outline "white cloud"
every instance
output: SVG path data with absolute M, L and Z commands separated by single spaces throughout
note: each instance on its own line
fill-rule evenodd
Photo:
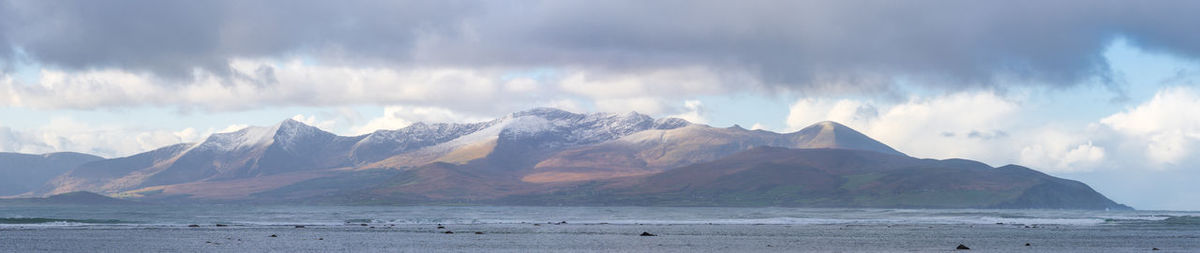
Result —
M 509 69 L 467 68 L 397 68 L 307 64 L 302 60 L 235 59 L 228 66 L 232 73 L 228 78 L 196 68 L 191 79 L 164 79 L 149 73 L 131 72 L 119 69 L 98 69 L 71 71 L 43 68 L 34 83 L 25 83 L 5 73 L 0 79 L 0 106 L 48 109 L 132 108 L 150 106 L 164 106 L 177 107 L 183 110 L 238 111 L 271 106 L 334 106 L 406 104 L 447 108 L 455 111 L 482 114 L 493 114 L 526 109 L 530 106 L 579 99 L 594 102 L 600 111 L 623 112 L 632 110 L 657 115 L 671 111 L 661 101 L 723 92 L 727 81 L 747 78 L 700 67 L 684 67 L 627 72 L 609 72 L 580 69 L 565 69 L 537 78 L 506 78 Z M 756 81 L 744 81 L 745 85 L 756 85 Z
M 1200 114 L 1195 113 L 1196 108 L 1200 108 L 1200 94 L 1194 88 L 1174 87 L 1160 90 L 1151 100 L 1122 112 L 1111 115 L 1100 120 L 1101 124 L 1112 129 L 1133 146 L 1142 148 L 1141 152 L 1152 166 L 1149 167 L 1159 169 L 1182 166 L 1190 158 L 1195 157 L 1195 148 L 1200 142 Z
M 916 97 L 900 103 L 880 105 L 868 100 L 802 99 L 793 104 L 786 122 L 789 128 L 795 130 L 825 119 L 841 122 L 910 155 L 931 158 L 968 158 L 996 165 L 1015 163 L 1050 172 L 1073 173 L 1101 170 L 1180 169 L 1200 161 L 1196 153 L 1200 144 L 1200 115 L 1193 112 L 1193 108 L 1200 108 L 1200 92 L 1192 88 L 1175 87 L 1162 89 L 1151 99 L 1128 109 L 1083 125 L 1059 125 L 1027 119 L 1038 109 L 1023 107 L 1020 99 L 1002 97 L 992 92 L 967 92 L 928 97 Z
M 194 79 L 184 80 L 162 79 L 146 73 L 133 73 L 115 69 L 105 69 L 70 72 L 48 69 L 43 69 L 37 83 L 23 84 L 10 77 L 0 80 L 0 105 L 15 107 L 89 109 L 108 107 L 171 106 L 212 110 L 239 110 L 270 105 L 334 105 L 375 104 L 401 102 L 453 102 L 486 101 L 497 95 L 499 74 L 495 71 L 475 69 L 419 69 L 361 68 L 307 65 L 299 61 L 277 62 L 262 60 L 238 59 L 229 64 L 234 77 L 223 78 L 201 70 L 195 72 Z
M 560 89 L 568 93 L 596 99 L 604 99 L 638 97 L 645 96 L 657 96 L 668 97 L 718 93 L 724 90 L 724 82 L 729 78 L 714 70 L 700 67 L 679 67 L 681 68 L 658 69 L 641 72 L 609 73 L 576 70 L 568 73 L 559 82 Z M 752 86 L 751 82 L 743 85 Z
M 910 155 L 921 157 L 942 158 L 970 158 L 990 162 L 1004 161 L 1012 157 L 1007 154 L 998 154 L 992 149 L 998 141 L 1007 143 L 1011 140 L 1003 140 L 1007 130 L 1015 126 L 1012 122 L 1019 108 L 1017 103 L 1000 97 L 992 92 L 954 93 L 952 94 L 927 98 L 915 97 L 901 103 L 889 105 L 877 105 L 871 101 L 844 99 L 836 100 L 814 99 L 802 99 L 793 104 L 786 121 L 788 127 L 794 131 L 820 121 L 830 120 L 842 123 Z
M 686 108 L 685 112 L 679 114 L 671 115 L 668 117 L 680 118 L 694 123 L 705 124 L 708 122 L 704 108 L 704 106 L 702 102 L 698 100 L 688 100 L 684 102 L 684 108 Z
M 765 126 L 763 124 L 755 122 L 750 128 L 750 130 L 766 130 Z
M 157 130 L 147 130 L 109 125 L 80 122 L 69 118 L 54 118 L 47 124 L 35 129 L 17 130 L 6 127 L 0 125 L 0 152 L 14 152 L 35 154 L 66 151 L 86 153 L 108 157 L 126 156 L 155 149 L 174 144 L 193 141 L 199 136 L 190 128 L 179 131 Z
M 820 121 L 830 120 L 842 123 L 912 156 L 943 159 L 952 158 L 967 158 L 997 165 L 1017 163 L 1046 171 L 1066 172 L 1091 170 L 1101 165 L 1107 154 L 1106 148 L 1091 143 L 1089 136 L 1081 131 L 1073 132 L 1045 126 L 1032 126 L 1023 124 L 1022 115 L 1025 111 L 1019 100 L 1002 97 L 993 92 L 965 92 L 929 97 L 914 97 L 901 103 L 878 105 L 871 101 L 845 99 L 837 100 L 813 99 L 802 99 L 793 104 L 786 122 L 789 128 L 795 130 Z
M 801 99 L 790 107 L 790 112 L 786 120 L 786 124 L 792 131 L 797 130 L 815 123 L 823 121 L 833 121 L 853 126 L 861 125 L 865 125 L 878 116 L 876 108 L 868 102 L 846 99 L 836 100 L 814 99 Z
M 1105 148 L 1095 145 L 1089 139 L 1090 134 L 1046 127 L 1042 129 L 1021 132 L 1019 140 L 1015 143 L 1008 145 L 1015 145 L 1021 149 L 1014 160 L 1023 165 L 1047 171 L 1064 172 L 1076 172 L 1091 171 L 1102 165 L 1108 153 Z M 994 149 L 1001 150 L 1009 148 L 1005 146 L 998 146 Z
M 504 83 L 505 89 L 511 92 L 518 93 L 531 93 L 537 91 L 539 85 L 537 81 L 533 79 L 529 78 L 515 78 Z

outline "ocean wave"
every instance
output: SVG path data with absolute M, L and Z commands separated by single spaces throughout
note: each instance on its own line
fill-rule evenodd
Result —
M 1183 216 L 1167 215 L 1157 215 L 1153 216 L 1131 218 L 1127 217 L 1121 218 L 1110 218 L 1105 220 L 1106 223 L 1113 224 L 1146 225 L 1160 225 L 1183 226 L 1200 226 L 1200 216 L 1182 215 Z
M 978 225 L 993 224 L 1030 225 L 1096 225 L 1104 223 L 1105 219 L 1095 218 L 1012 218 L 980 216 L 962 217 L 942 216 L 932 217 L 907 217 L 899 218 L 887 217 L 865 218 L 860 217 L 846 218 L 786 217 L 748 218 L 680 219 L 598 219 L 586 217 L 577 217 L 577 219 L 538 220 L 532 219 L 503 219 L 475 218 L 471 219 L 453 218 L 380 219 L 361 218 L 344 220 L 345 225 L 376 224 L 415 225 L 422 224 L 528 224 L 538 223 L 545 224 L 558 224 L 564 221 L 568 224 L 587 225 L 749 225 L 894 225 Z
M 63 225 L 82 224 L 120 224 L 133 223 L 130 222 L 112 219 L 73 219 L 51 218 L 44 218 L 33 217 L 29 218 L 0 218 L 0 224 L 17 225 L 48 224 L 52 225 L 57 224 Z
M 1161 220 L 1160 222 L 1165 224 L 1172 225 L 1200 225 L 1200 216 L 1174 216 Z

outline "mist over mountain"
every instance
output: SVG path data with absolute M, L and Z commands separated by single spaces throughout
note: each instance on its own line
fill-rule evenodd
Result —
M 48 181 L 82 164 L 104 159 L 98 156 L 69 152 L 61 152 L 38 155 L 11 153 L 0 153 L 0 196 L 21 194 L 38 190 Z
M 1079 182 L 1057 178 L 1015 165 L 993 168 L 981 163 L 961 159 L 939 160 L 913 158 L 848 127 L 834 122 L 821 122 L 792 133 L 780 133 L 736 127 L 717 128 L 673 118 L 657 119 L 637 113 L 614 114 L 604 113 L 580 114 L 540 107 L 480 123 L 417 123 L 397 130 L 382 130 L 359 136 L 339 136 L 290 119 L 271 126 L 246 128 L 235 132 L 214 134 L 201 142 L 174 145 L 127 157 L 85 160 L 39 181 L 46 185 L 25 190 L 47 195 L 84 191 L 151 202 L 212 202 L 371 204 L 409 205 L 430 204 L 761 206 L 860 207 L 1127 209 Z

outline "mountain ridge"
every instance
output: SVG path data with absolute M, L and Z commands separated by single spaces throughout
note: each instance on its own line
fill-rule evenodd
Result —
M 993 167 L 965 159 L 931 160 L 910 157 L 849 127 L 828 120 L 786 134 L 735 126 L 719 128 L 674 118 L 654 118 L 640 113 L 574 113 L 552 108 L 537 108 L 508 114 L 489 121 L 470 123 L 416 123 L 395 130 L 380 130 L 357 136 L 339 136 L 288 118 L 272 126 L 254 126 L 231 132 L 214 134 L 199 143 L 178 144 L 130 156 L 87 162 L 48 181 L 39 193 L 45 195 L 82 191 L 152 201 L 210 201 L 366 203 L 426 203 L 537 204 L 541 205 L 603 203 L 645 205 L 665 204 L 822 206 L 913 207 L 967 207 L 1122 208 L 1088 187 L 1039 173 L 989 174 L 980 171 L 1019 171 L 1021 167 Z M 956 191 L 960 188 L 976 189 L 980 199 L 959 204 L 934 203 L 922 195 L 896 195 L 891 193 L 923 185 L 939 185 L 927 191 Z M 883 176 L 906 180 L 904 184 L 858 191 L 836 188 L 851 182 L 870 182 Z M 783 153 L 809 160 L 763 156 L 757 160 L 738 159 L 758 153 Z M 730 173 L 700 169 L 724 162 L 720 168 L 737 170 Z M 907 164 L 903 176 L 884 169 Z M 678 202 L 696 196 L 708 196 L 708 202 Z M 706 192 L 685 191 L 676 188 L 690 185 L 692 189 L 720 189 Z M 850 156 L 832 164 L 812 162 Z M 894 196 L 909 202 L 894 202 L 877 196 Z M 650 197 L 638 199 L 621 194 L 643 193 Z M 985 187 L 1007 183 L 1025 188 Z M 970 187 L 929 178 L 971 183 Z M 772 193 L 753 190 L 782 187 Z M 1031 182 L 1050 182 L 1037 189 Z M 856 167 L 869 163 L 875 171 Z M 990 174 L 1016 177 L 987 178 Z M 760 161 L 780 161 L 762 166 Z M 565 194 L 579 199 L 560 199 Z M 789 152 L 768 152 L 778 148 Z

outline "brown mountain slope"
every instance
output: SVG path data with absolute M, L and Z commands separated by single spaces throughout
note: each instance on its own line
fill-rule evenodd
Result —
M 541 205 L 555 204 L 578 205 L 755 206 L 854 207 L 908 208 L 1053 208 L 1076 209 L 1129 209 L 1108 199 L 1081 183 L 1054 177 L 1019 166 L 990 167 L 980 163 L 961 159 L 942 160 L 920 159 L 868 151 L 836 149 L 793 149 L 760 147 L 710 162 L 695 164 L 647 176 L 606 180 L 548 194 L 511 197 L 500 202 L 506 202 Z
M 675 129 L 642 131 L 610 142 L 564 150 L 555 154 L 535 165 L 530 174 L 524 177 L 525 181 L 538 183 L 584 181 L 651 174 L 682 166 L 714 160 L 755 147 L 765 146 L 793 148 L 819 148 L 864 150 L 899 156 L 903 154 L 854 130 L 834 122 L 821 122 L 793 133 L 783 134 L 766 131 L 748 130 L 739 127 L 715 128 L 704 125 L 691 125 Z
M 450 203 L 556 205 L 663 205 L 970 208 L 1124 208 L 1080 183 L 1056 178 L 1017 166 L 993 167 L 967 160 L 933 160 L 912 158 L 843 125 L 825 121 L 789 134 L 739 128 L 715 128 L 675 119 L 654 119 L 642 114 L 578 114 L 552 109 L 533 109 L 484 123 L 419 125 L 353 137 L 339 136 L 290 120 L 268 127 L 253 127 L 230 133 L 215 134 L 201 143 L 176 145 L 133 156 L 87 163 L 53 180 L 51 192 L 91 191 L 152 201 L 202 201 L 276 203 L 388 204 L 429 204 Z

